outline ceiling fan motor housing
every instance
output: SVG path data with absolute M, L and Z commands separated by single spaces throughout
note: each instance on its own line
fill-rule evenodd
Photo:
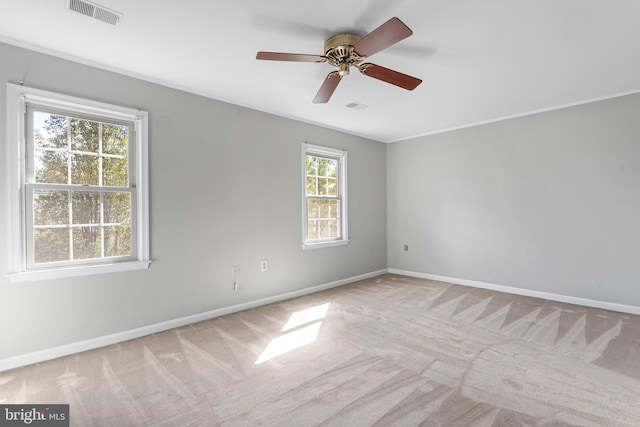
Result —
M 340 68 L 340 75 L 344 75 L 349 74 L 349 66 L 356 66 L 365 59 L 364 57 L 359 55 L 355 52 L 353 47 L 361 38 L 352 34 L 336 34 L 325 41 L 324 49 L 327 62 Z

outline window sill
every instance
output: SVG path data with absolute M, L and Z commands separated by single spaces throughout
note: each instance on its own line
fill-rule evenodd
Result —
M 303 243 L 302 245 L 302 249 L 305 250 L 317 249 L 329 247 L 340 246 L 347 245 L 349 242 L 349 240 L 338 240 L 336 241 L 332 241 L 313 243 Z
M 17 273 L 10 273 L 7 275 L 11 283 L 18 283 L 54 279 L 100 274 L 138 270 L 148 269 L 151 261 L 135 261 L 133 262 L 119 263 L 88 266 L 80 266 L 63 268 L 59 268 L 47 270 L 35 270 Z

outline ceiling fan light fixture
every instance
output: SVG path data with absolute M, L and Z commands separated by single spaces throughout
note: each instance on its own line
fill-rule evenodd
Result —
M 324 42 L 324 55 L 315 55 L 259 51 L 255 59 L 264 60 L 327 63 L 339 69 L 328 74 L 315 97 L 312 103 L 325 103 L 329 100 L 344 76 L 348 75 L 351 67 L 357 67 L 361 73 L 367 76 L 411 91 L 423 81 L 419 79 L 384 67 L 369 63 L 361 64 L 366 58 L 410 36 L 413 32 L 401 21 L 395 16 L 362 38 L 353 34 L 344 33 L 333 35 Z

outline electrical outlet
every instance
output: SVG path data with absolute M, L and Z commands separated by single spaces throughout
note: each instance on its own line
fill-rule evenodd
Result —
M 408 251 L 409 249 L 408 245 L 404 245 L 404 251 Z
M 269 266 L 268 265 L 268 260 L 261 260 L 260 263 L 260 267 L 262 272 L 264 272 L 268 271 Z

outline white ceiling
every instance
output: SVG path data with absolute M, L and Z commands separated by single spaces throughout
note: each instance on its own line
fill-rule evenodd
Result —
M 319 2 L 299 0 L 178 0 L 97 0 L 98 4 L 125 14 L 118 27 L 67 10 L 69 0 L 0 0 L 0 40 L 127 74 L 224 101 L 382 141 L 388 142 L 640 90 L 640 1 L 630 0 L 326 0 Z M 260 50 L 323 55 L 323 40 L 338 32 L 353 32 L 363 36 L 395 15 L 414 31 L 414 35 L 366 60 L 425 80 L 413 93 L 354 72 L 341 83 L 328 104 L 311 104 L 326 74 L 335 69 L 327 64 L 257 61 L 254 54 Z M 354 100 L 369 107 L 361 111 L 344 107 Z

